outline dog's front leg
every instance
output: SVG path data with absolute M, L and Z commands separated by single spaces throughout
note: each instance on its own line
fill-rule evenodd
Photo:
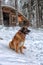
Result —
M 24 45 L 24 40 L 23 42 L 23 48 L 26 49 L 26 47 Z
M 20 47 L 20 52 L 23 53 L 23 46 Z

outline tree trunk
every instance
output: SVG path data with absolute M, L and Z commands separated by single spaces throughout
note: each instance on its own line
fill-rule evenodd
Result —
M 3 16 L 2 11 L 1 0 L 0 1 L 0 25 L 4 24 L 3 23 Z
M 39 11 L 38 4 L 38 0 L 36 0 L 36 26 L 39 27 Z
M 31 22 L 31 0 L 29 0 L 29 22 Z
M 18 0 L 15 0 L 15 4 L 16 14 L 16 23 L 18 26 Z

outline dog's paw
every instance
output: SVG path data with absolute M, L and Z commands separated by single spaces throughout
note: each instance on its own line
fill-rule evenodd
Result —
M 27 49 L 25 48 L 27 47 L 23 46 L 24 49 Z

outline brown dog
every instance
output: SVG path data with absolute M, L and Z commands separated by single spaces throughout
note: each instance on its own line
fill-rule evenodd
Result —
M 31 31 L 29 30 L 25 27 L 23 27 L 22 29 L 21 27 L 21 31 L 20 29 L 13 38 L 12 40 L 9 44 L 10 48 L 14 50 L 18 53 L 20 49 L 20 52 L 23 53 L 23 48 L 27 48 L 24 46 L 24 42 L 25 40 L 26 34 L 29 34 L 27 33 Z

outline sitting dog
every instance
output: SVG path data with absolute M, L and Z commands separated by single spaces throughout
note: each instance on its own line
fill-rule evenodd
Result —
M 10 48 L 14 50 L 18 53 L 20 51 L 22 54 L 23 52 L 23 48 L 27 48 L 24 46 L 24 43 L 26 35 L 27 34 L 31 31 L 26 28 L 28 27 L 24 27 L 20 29 L 15 35 L 12 40 L 9 44 Z

